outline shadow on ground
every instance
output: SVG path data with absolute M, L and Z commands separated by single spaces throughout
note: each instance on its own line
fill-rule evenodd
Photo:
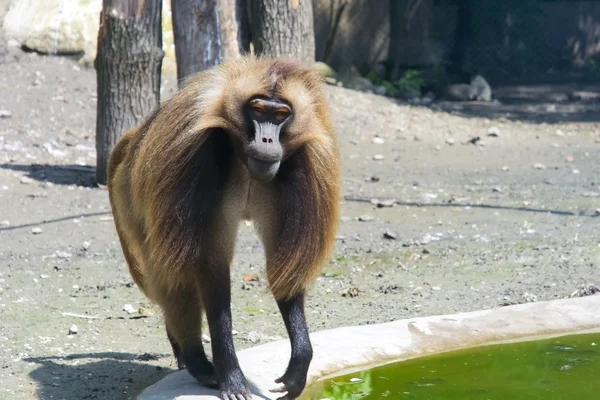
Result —
M 521 85 L 501 86 L 493 89 L 493 93 L 498 102 L 442 102 L 434 103 L 434 107 L 468 118 L 487 118 L 491 119 L 503 117 L 509 120 L 517 120 L 530 123 L 600 122 L 600 85 L 596 84 L 570 84 Z
M 41 399 L 104 399 L 119 400 L 134 399 L 146 387 L 156 382 L 176 369 L 158 367 L 142 360 L 148 361 L 171 356 L 162 354 L 152 354 L 136 355 L 128 353 L 110 352 L 90 353 L 74 354 L 62 357 L 32 357 L 23 360 L 39 366 L 29 374 L 37 383 L 36 395 Z
M 42 182 L 51 182 L 55 184 L 66 185 L 74 185 L 90 187 L 97 187 L 96 180 L 96 168 L 91 166 L 74 165 L 22 164 L 12 164 L 7 163 L 0 164 L 0 168 L 6 169 L 14 171 L 26 172 L 29 178 Z
M 540 213 L 564 216 L 600 217 L 600 215 L 596 209 L 591 209 L 585 208 L 581 209 L 576 212 L 563 210 L 558 210 L 542 208 L 537 208 L 521 206 L 510 206 L 486 204 L 462 203 L 455 202 L 439 203 L 431 203 L 404 201 L 393 200 L 395 205 L 415 207 L 461 207 L 492 209 L 518 211 L 523 212 Z M 344 200 L 352 202 L 373 203 L 371 198 L 366 197 L 348 196 L 344 196 Z M 382 199 L 377 199 L 380 201 L 386 201 Z

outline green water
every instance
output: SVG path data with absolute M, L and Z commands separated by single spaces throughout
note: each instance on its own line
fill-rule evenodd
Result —
M 585 400 L 600 399 L 600 333 L 565 336 L 542 340 L 478 347 L 423 357 L 394 363 L 316 383 L 305 391 L 302 400 L 326 399 L 337 400 L 384 399 L 503 400 Z

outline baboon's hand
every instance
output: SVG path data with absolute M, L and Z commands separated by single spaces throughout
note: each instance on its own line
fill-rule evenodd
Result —
M 277 383 L 283 383 L 278 387 L 270 390 L 271 392 L 275 393 L 279 393 L 288 392 L 283 396 L 278 398 L 277 400 L 292 400 L 298 398 L 304 389 L 306 382 L 306 377 L 301 374 L 297 373 L 293 370 L 288 370 L 284 375 L 274 381 Z

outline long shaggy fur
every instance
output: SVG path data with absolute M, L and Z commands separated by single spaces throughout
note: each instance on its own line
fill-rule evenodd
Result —
M 289 298 L 305 290 L 318 274 L 333 245 L 337 225 L 340 182 L 338 147 L 319 79 L 311 70 L 293 61 L 264 59 L 247 56 L 190 77 L 179 91 L 161 105 L 139 126 L 126 133 L 116 145 L 109 162 L 108 183 L 111 204 L 120 241 L 133 278 L 146 295 L 160 302 L 161 292 L 170 291 L 193 280 L 193 269 L 227 263 L 231 260 L 210 260 L 212 248 L 215 242 L 214 234 L 222 223 L 237 224 L 242 216 L 255 220 L 264 243 L 267 256 L 267 273 L 271 290 L 276 299 Z M 248 128 L 241 107 L 254 95 L 275 96 L 290 103 L 294 113 L 282 141 L 285 157 L 277 176 L 268 184 L 258 184 L 242 173 L 242 185 L 236 180 L 236 190 L 229 189 L 234 177 L 240 177 L 239 144 Z M 224 212 L 224 204 L 235 204 L 241 212 Z M 265 205 L 259 200 L 269 198 Z M 239 198 L 231 199 L 232 193 Z

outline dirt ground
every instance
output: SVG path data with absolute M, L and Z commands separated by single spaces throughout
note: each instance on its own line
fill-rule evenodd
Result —
M 331 105 L 343 156 L 345 198 L 335 253 L 307 299 L 307 312 L 311 332 L 353 324 L 371 324 L 404 318 L 476 310 L 529 301 L 538 301 L 568 297 L 583 285 L 599 284 L 600 241 L 600 104 L 547 96 L 554 88 L 536 88 L 531 96 L 512 96 L 524 88 L 505 88 L 505 104 L 436 104 L 429 107 L 402 105 L 383 97 L 327 86 L 326 91 Z M 94 70 L 82 68 L 69 59 L 4 50 L 0 67 L 0 344 L 0 399 L 133 399 L 140 390 L 176 369 L 159 310 L 145 299 L 129 277 L 112 222 L 106 189 L 94 186 L 96 81 Z M 252 227 L 242 224 L 232 274 L 235 343 L 237 350 L 286 336 L 284 325 L 264 282 L 262 249 Z M 173 74 L 164 75 L 163 98 L 169 96 L 176 82 Z M 246 274 L 255 274 L 259 281 L 245 281 Z

